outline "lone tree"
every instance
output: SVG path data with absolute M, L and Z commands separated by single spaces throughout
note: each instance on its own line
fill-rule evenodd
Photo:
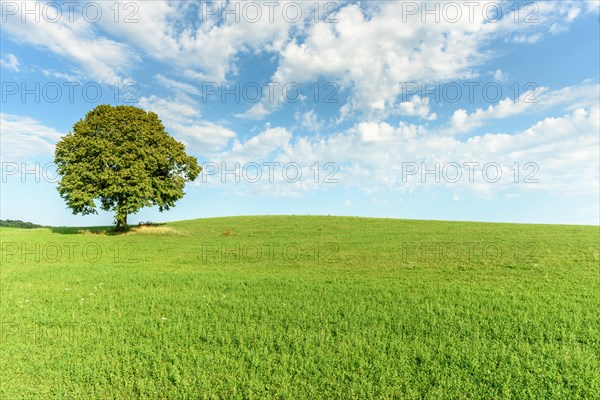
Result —
M 127 216 L 146 206 L 158 206 L 160 211 L 168 210 L 185 194 L 183 190 L 186 182 L 195 180 L 201 171 L 196 158 L 186 154 L 184 145 L 169 135 L 156 114 L 133 106 L 121 106 L 99 105 L 73 126 L 73 130 L 57 143 L 55 151 L 55 163 L 61 179 L 58 183 L 58 191 L 74 214 L 86 215 L 97 212 L 94 200 L 99 199 L 101 209 L 107 211 L 114 210 L 117 230 L 127 227 Z

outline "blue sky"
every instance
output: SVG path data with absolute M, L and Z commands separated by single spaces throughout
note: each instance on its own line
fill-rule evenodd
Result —
M 58 194 L 52 161 L 55 143 L 97 104 L 132 104 L 157 113 L 170 133 L 206 167 L 202 175 L 186 187 L 186 195 L 169 213 L 147 208 L 130 217 L 130 222 L 175 220 L 228 215 L 281 214 L 323 214 L 428 219 L 546 223 L 596 224 L 600 223 L 599 144 L 600 60 L 599 1 L 497 2 L 324 2 L 161 2 L 4 2 L 1 8 L 1 160 L 2 164 L 1 217 L 55 225 L 110 225 L 113 214 L 102 212 L 94 216 L 73 216 Z

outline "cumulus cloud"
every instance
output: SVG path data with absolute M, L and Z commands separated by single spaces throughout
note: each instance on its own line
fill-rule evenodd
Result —
M 174 97 L 164 98 L 154 95 L 147 97 L 143 97 L 139 99 L 139 106 L 149 111 L 155 112 L 161 119 L 167 130 L 184 143 L 192 152 L 203 155 L 223 149 L 232 138 L 236 137 L 236 133 L 229 129 L 214 122 L 202 119 L 201 114 L 198 108 L 197 102 L 185 94 L 181 92 Z
M 506 74 L 500 69 L 497 69 L 493 74 L 495 80 L 501 82 L 507 80 Z
M 278 67 L 270 79 L 283 85 L 289 82 L 314 82 L 321 78 L 332 80 L 351 96 L 340 112 L 340 121 L 356 113 L 381 118 L 411 105 L 405 101 L 398 104 L 397 98 L 402 92 L 402 82 L 444 81 L 465 79 L 478 75 L 476 68 L 493 56 L 487 47 L 491 40 L 504 37 L 511 41 L 532 42 L 542 37 L 555 23 L 565 27 L 584 12 L 592 12 L 594 6 L 578 2 L 535 2 L 535 25 L 514 19 L 507 8 L 502 19 L 489 23 L 482 12 L 487 4 L 498 5 L 493 1 L 477 2 L 477 12 L 468 12 L 463 5 L 460 18 L 454 19 L 444 12 L 438 23 L 433 23 L 423 10 L 411 14 L 404 2 L 375 2 L 353 3 L 337 2 L 338 11 L 329 21 L 323 21 L 325 10 L 321 9 L 321 21 L 315 23 L 314 4 L 309 2 L 282 1 L 268 6 L 260 2 L 229 1 L 225 2 L 187 2 L 173 1 L 129 2 L 94 2 L 103 15 L 96 24 L 83 19 L 78 5 L 73 22 L 65 15 L 57 22 L 40 19 L 24 18 L 22 6 L 15 15 L 9 15 L 2 29 L 16 41 L 44 49 L 72 62 L 86 76 L 104 83 L 112 84 L 127 80 L 133 70 L 146 59 L 158 60 L 189 79 L 223 82 L 238 75 L 240 56 L 250 54 L 273 54 Z M 270 114 L 279 106 L 279 102 L 261 102 L 240 115 L 247 118 L 260 119 Z M 159 83 L 195 94 L 190 84 L 162 75 L 157 75 Z M 299 20 L 290 19 L 288 10 L 298 8 Z M 411 3 L 421 9 L 425 3 Z M 447 7 L 442 1 L 434 7 Z
M 323 127 L 324 123 L 319 117 L 315 110 L 311 110 L 303 113 L 297 112 L 295 114 L 295 120 L 300 123 L 301 126 L 311 132 L 316 132 L 320 131 Z
M 599 143 L 600 118 L 598 106 L 576 109 L 559 117 L 545 117 L 529 128 L 519 132 L 477 135 L 464 140 L 428 130 L 424 125 L 370 121 L 359 122 L 351 128 L 326 137 L 293 137 L 285 128 L 270 128 L 244 143 L 237 141 L 231 150 L 220 153 L 215 159 L 241 163 L 266 159 L 282 163 L 295 162 L 302 165 L 305 178 L 295 186 L 285 182 L 268 186 L 271 190 L 293 194 L 322 187 L 312 182 L 310 166 L 317 162 L 322 165 L 329 161 L 339 167 L 339 184 L 345 187 L 359 189 L 369 194 L 386 192 L 408 192 L 416 190 L 450 189 L 459 196 L 514 196 L 527 192 L 537 191 L 560 195 L 595 195 L 599 189 Z M 256 185 L 246 187 L 249 192 L 268 190 Z M 458 172 L 461 178 L 453 182 Z M 499 171 L 498 181 L 494 181 Z
M 226 152 L 216 155 L 216 158 L 238 162 L 248 162 L 266 160 L 273 156 L 275 152 L 279 152 L 287 146 L 292 138 L 292 133 L 285 128 L 281 127 L 269 127 L 262 132 L 243 142 L 235 138 L 231 149 Z
M 162 74 L 158 74 L 153 78 L 161 85 L 173 91 L 178 92 L 182 92 L 194 95 L 201 95 L 200 90 L 196 87 L 190 84 L 182 82 L 172 79 L 166 77 Z
M 219 82 L 225 82 L 228 75 L 237 73 L 237 55 L 241 53 L 278 52 L 290 38 L 290 34 L 302 31 L 306 20 L 310 18 L 309 8 L 312 3 L 287 1 L 272 3 L 268 5 L 262 2 L 252 2 L 258 9 L 244 1 L 212 2 L 193 2 L 164 1 L 160 2 L 137 2 L 136 24 L 113 23 L 110 19 L 103 19 L 101 23 L 104 29 L 122 40 L 139 49 L 147 56 L 168 64 L 181 70 L 188 77 Z M 290 22 L 283 11 L 288 3 L 301 7 L 301 19 L 297 22 Z
M 418 117 L 422 119 L 433 120 L 437 120 L 437 113 L 430 113 L 429 97 L 422 98 L 416 95 L 413 95 L 410 100 L 398 103 L 398 109 L 397 114 L 404 116 L 414 116 Z
M 493 105 L 489 105 L 486 109 L 478 108 L 470 114 L 464 109 L 456 109 L 450 118 L 450 126 L 446 131 L 452 133 L 466 133 L 485 125 L 485 121 L 503 119 L 522 114 L 526 112 L 546 110 L 555 106 L 562 106 L 568 111 L 584 107 L 592 107 L 597 104 L 599 99 L 600 85 L 585 82 L 579 85 L 566 87 L 556 90 L 551 90 L 546 87 L 537 87 L 526 91 L 516 100 L 506 98 Z
M 80 16 L 71 22 L 66 16 L 55 21 L 54 19 L 32 15 L 25 16 L 26 6 L 18 7 L 17 13 L 2 16 L 7 20 L 3 24 L 3 31 L 18 42 L 37 47 L 55 54 L 77 65 L 90 78 L 102 83 L 111 84 L 120 83 L 127 80 L 129 70 L 141 60 L 136 53 L 127 45 L 100 35 L 94 31 L 94 24 L 87 22 Z
M 494 55 L 486 48 L 492 40 L 504 37 L 511 41 L 532 43 L 541 38 L 554 22 L 561 21 L 565 12 L 574 19 L 581 4 L 559 5 L 554 2 L 536 3 L 536 24 L 515 20 L 505 10 L 505 17 L 491 24 L 481 11 L 486 5 L 497 6 L 498 2 L 477 2 L 479 12 L 462 12 L 458 19 L 453 19 L 438 10 L 437 23 L 428 23 L 427 17 L 422 10 L 409 14 L 406 2 L 375 2 L 362 5 L 357 3 L 343 4 L 336 16 L 338 22 L 314 24 L 308 28 L 306 37 L 293 39 L 282 48 L 278 67 L 271 80 L 275 82 L 311 82 L 322 78 L 337 82 L 341 88 L 349 93 L 348 103 L 341 108 L 341 122 L 357 112 L 368 118 L 377 117 L 381 119 L 398 109 L 397 98 L 402 92 L 404 82 L 442 82 L 467 79 L 478 75 L 477 68 Z M 252 106 L 245 115 L 254 118 L 260 118 L 277 109 L 283 100 L 283 94 L 279 93 L 279 102 L 263 102 Z M 433 3 L 436 8 L 442 7 L 443 3 Z M 422 7 L 413 3 L 413 7 Z
M 40 122 L 28 116 L 0 113 L 0 125 L 1 129 L 0 142 L 1 143 L 0 150 L 3 161 L 7 162 L 17 161 L 36 156 L 50 156 L 54 154 L 54 146 L 63 134 L 52 128 L 44 125 Z
M 400 100 L 405 82 L 445 82 L 477 78 L 480 67 L 496 55 L 489 46 L 495 40 L 533 44 L 548 35 L 559 33 L 585 13 L 597 12 L 597 2 L 538 2 L 534 4 L 536 24 L 518 22 L 509 14 L 492 24 L 478 12 L 471 21 L 467 13 L 455 21 L 423 22 L 423 13 L 407 14 L 407 2 L 340 2 L 334 21 L 313 23 L 310 8 L 313 2 L 278 2 L 271 21 L 266 14 L 255 22 L 230 16 L 227 21 L 203 8 L 208 3 L 165 1 L 161 2 L 118 2 L 121 11 L 128 4 L 136 4 L 135 23 L 116 22 L 106 17 L 94 25 L 79 17 L 72 22 L 22 22 L 20 13 L 9 17 L 2 29 L 13 41 L 42 49 L 73 63 L 71 70 L 109 85 L 124 80 L 147 59 L 167 65 L 170 72 L 152 73 L 155 83 L 173 92 L 166 96 L 148 95 L 140 98 L 139 105 L 158 114 L 169 131 L 206 160 L 241 162 L 264 160 L 302 163 L 304 176 L 311 176 L 309 167 L 316 162 L 332 162 L 340 167 L 340 184 L 370 192 L 414 190 L 421 184 L 418 179 L 403 180 L 404 163 L 440 163 L 473 161 L 496 162 L 506 169 L 515 163 L 536 162 L 540 183 L 519 188 L 564 192 L 598 193 L 598 85 L 589 82 L 557 90 L 541 88 L 521 94 L 517 100 L 505 99 L 486 108 L 457 109 L 445 125 L 432 129 L 428 123 L 439 118 L 428 99 L 414 96 Z M 194 96 L 201 94 L 192 83 L 200 80 L 222 82 L 237 76 L 242 55 L 273 55 L 271 82 L 288 83 L 335 82 L 348 99 L 340 108 L 337 122 L 348 122 L 351 127 L 321 136 L 325 124 L 315 110 L 294 113 L 295 125 L 318 134 L 311 137 L 293 137 L 293 127 L 267 125 L 262 132 L 248 138 L 229 128 L 229 122 L 204 120 Z M 2 155 L 13 157 L 34 153 L 49 154 L 60 133 L 29 117 L 2 114 Z M 448 133 L 468 133 L 484 127 L 488 122 L 551 109 L 553 117 L 539 117 L 539 122 L 524 131 L 477 135 L 468 139 Z M 514 187 L 509 178 L 493 185 L 486 182 L 449 186 L 488 195 Z M 279 100 L 259 102 L 237 117 L 264 119 L 281 105 Z M 282 17 L 282 8 L 291 3 L 300 4 L 304 17 L 294 24 Z M 2 58 L 2 68 L 17 71 L 22 67 L 15 55 L 8 54 Z M 294 193 L 316 187 L 309 181 L 281 189 L 280 193 Z M 114 2 L 100 3 L 105 16 L 113 16 Z M 490 73 L 497 81 L 505 80 L 506 74 L 500 68 Z M 64 73 L 46 69 L 45 75 L 69 79 Z M 230 7 L 247 7 L 247 2 L 228 2 Z M 411 117 L 404 121 L 390 123 L 389 117 Z M 485 2 L 477 2 L 480 11 L 489 2 Z M 524 101 L 533 96 L 538 102 Z
M 3 68 L 14 71 L 15 72 L 19 72 L 20 70 L 20 64 L 17 58 L 14 54 L 10 53 L 9 53 L 5 56 L 7 57 L 0 58 L 0 67 Z

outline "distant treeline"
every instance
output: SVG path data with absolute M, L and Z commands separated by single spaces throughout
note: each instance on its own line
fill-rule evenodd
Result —
M 0 220 L 0 227 L 5 227 L 22 228 L 29 229 L 36 228 L 40 228 L 44 227 L 44 226 L 31 223 L 32 222 L 26 222 L 19 220 Z

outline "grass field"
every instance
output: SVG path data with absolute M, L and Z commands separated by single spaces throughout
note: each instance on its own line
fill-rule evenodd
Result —
M 545 399 L 600 398 L 600 231 L 598 227 L 444 222 L 336 217 L 275 216 L 202 219 L 141 228 L 120 235 L 108 234 L 101 228 L 0 229 L 2 254 L 1 279 L 1 398 L 110 399 L 156 398 L 333 399 L 396 398 L 400 399 L 533 398 Z

